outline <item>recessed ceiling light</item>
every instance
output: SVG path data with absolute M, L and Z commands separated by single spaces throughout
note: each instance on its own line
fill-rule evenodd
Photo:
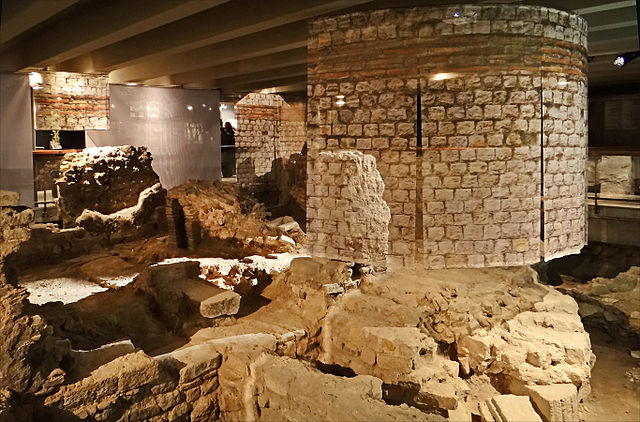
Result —
M 633 51 L 631 52 L 627 52 L 619 55 L 614 59 L 613 63 L 615 66 L 622 67 L 627 65 L 633 61 L 640 57 L 640 51 Z

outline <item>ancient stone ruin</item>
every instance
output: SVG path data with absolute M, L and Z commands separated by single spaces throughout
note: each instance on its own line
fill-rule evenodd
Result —
M 374 156 L 385 185 L 384 198 L 391 210 L 389 230 L 389 256 L 391 264 L 424 265 L 430 268 L 476 267 L 530 264 L 579 251 L 586 241 L 585 219 L 586 103 L 586 22 L 578 16 L 542 7 L 498 5 L 377 10 L 314 20 L 310 26 L 308 92 L 309 179 L 313 178 L 317 153 L 351 148 Z
M 586 240 L 585 201 L 586 25 L 580 17 L 541 6 L 499 5 L 397 8 L 318 18 L 310 22 L 307 128 L 300 110 L 276 95 L 252 93 L 238 102 L 238 181 L 190 180 L 166 190 L 162 185 L 146 147 L 125 146 L 87 149 L 63 156 L 58 182 L 61 222 L 38 224 L 14 192 L 0 192 L 0 421 L 469 421 L 496 422 L 597 420 L 592 412 L 604 399 L 640 392 L 634 354 L 640 349 L 640 273 L 637 252 L 589 246 L 578 255 Z M 599 359 L 623 361 L 629 381 L 612 392 Z M 614 264 L 601 265 L 608 253 L 619 257 Z

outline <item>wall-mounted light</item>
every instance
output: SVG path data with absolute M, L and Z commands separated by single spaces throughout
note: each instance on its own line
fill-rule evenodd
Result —
M 34 89 L 40 89 L 43 82 L 43 79 L 41 74 L 37 72 L 30 72 L 28 78 L 29 76 L 29 82 L 30 86 Z
M 640 57 L 640 51 L 634 51 L 632 52 L 627 52 L 623 54 L 619 55 L 614 59 L 613 64 L 616 66 L 621 67 L 625 66 L 633 61 L 639 57 Z
M 139 84 L 132 82 L 125 84 L 128 86 L 136 86 Z
M 186 107 L 188 111 L 192 111 L 193 109 L 194 108 L 190 105 L 189 105 Z
M 346 104 L 344 100 L 345 96 L 343 95 L 337 95 L 336 98 L 336 106 L 337 104 L 340 108 L 341 107 Z

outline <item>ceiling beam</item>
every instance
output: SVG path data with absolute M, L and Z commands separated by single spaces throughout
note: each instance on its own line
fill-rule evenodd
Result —
M 293 85 L 306 84 L 306 77 L 297 77 L 289 77 L 273 79 L 242 85 L 223 87 L 222 90 L 223 95 L 228 96 L 236 94 L 244 94 L 258 90 L 289 85 Z
M 578 14 L 584 15 L 606 11 L 633 6 L 636 6 L 636 0 L 626 0 L 622 1 L 614 2 L 607 3 L 600 5 L 589 7 L 575 9 L 572 11 Z
M 281 86 L 278 86 L 256 90 L 257 92 L 264 93 L 285 93 L 298 92 L 306 94 L 307 86 L 306 82 L 302 82 L 300 83 Z M 269 91 L 267 92 L 261 92 L 263 91 Z
M 91 60 L 96 71 L 111 71 L 150 58 L 177 53 L 217 43 L 312 17 L 370 1 L 372 0 L 278 0 L 260 1 L 250 0 L 235 0 L 215 8 L 113 44 L 92 52 Z
M 214 66 L 299 48 L 306 47 L 308 30 L 306 21 L 301 21 L 286 25 L 227 41 L 167 56 L 158 57 L 112 71 L 109 76 L 112 83 L 138 82 L 166 75 L 173 75 L 203 68 L 209 66 Z
M 0 62 L 10 63 L 11 69 L 2 70 L 18 70 L 34 66 L 50 66 L 77 56 L 150 30 L 228 1 L 230 0 L 192 0 L 186 1 L 164 0 L 110 0 L 92 2 L 84 7 L 74 11 L 64 18 L 56 21 L 4 52 L 0 58 Z
M 0 3 L 2 7 L 0 30 L 0 44 L 3 44 L 12 39 L 26 32 L 37 25 L 52 17 L 78 2 L 79 0 L 36 1 L 12 0 L 2 0 Z
M 306 63 L 302 65 L 296 65 L 261 71 L 243 75 L 197 82 L 183 85 L 186 88 L 198 88 L 221 89 L 238 86 L 246 86 L 258 83 L 259 84 L 276 79 L 291 78 L 306 79 L 307 69 Z
M 307 52 L 305 47 L 297 49 L 263 56 L 231 63 L 209 67 L 179 74 L 167 76 L 165 80 L 168 85 L 183 85 L 195 82 L 218 79 L 235 76 L 241 76 L 247 74 L 290 66 L 299 65 L 306 65 L 307 61 Z M 149 83 L 149 80 L 142 83 Z
M 591 33 L 595 32 L 611 30 L 629 27 L 637 28 L 637 23 L 634 19 L 629 21 L 626 21 L 594 26 L 589 27 L 589 32 Z

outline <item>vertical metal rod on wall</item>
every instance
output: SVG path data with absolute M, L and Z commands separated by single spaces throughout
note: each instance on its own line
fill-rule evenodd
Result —
M 540 159 L 541 162 L 540 167 L 540 190 L 540 239 L 541 243 L 540 254 L 541 262 L 544 262 L 545 250 L 545 235 L 544 231 L 545 223 L 545 210 L 544 205 L 545 193 L 544 162 L 545 158 L 544 153 L 544 107 L 543 94 L 544 90 L 543 85 L 543 80 L 544 82 L 542 71 L 540 77 L 540 122 L 541 120 L 540 128 Z
M 421 102 L 420 81 L 418 81 L 418 89 L 416 99 L 416 172 L 416 194 L 415 223 L 416 254 L 415 259 L 417 264 L 424 264 L 424 243 L 423 210 L 423 186 L 422 165 L 423 149 L 421 111 Z

